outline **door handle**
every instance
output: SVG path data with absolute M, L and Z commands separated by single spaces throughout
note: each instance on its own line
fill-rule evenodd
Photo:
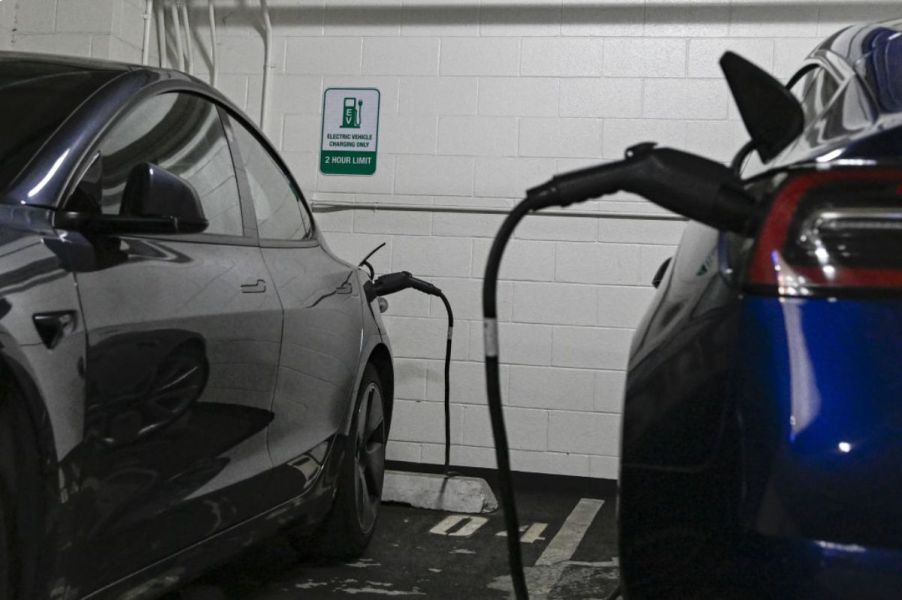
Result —
M 264 293 L 266 290 L 266 282 L 261 279 L 253 279 L 246 282 L 241 285 L 241 289 L 242 293 Z

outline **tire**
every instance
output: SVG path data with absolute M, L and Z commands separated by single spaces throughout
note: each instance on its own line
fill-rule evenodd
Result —
M 386 425 L 383 388 L 378 373 L 373 365 L 369 364 L 365 369 L 358 391 L 349 435 L 341 442 L 344 446 L 336 496 L 330 512 L 311 537 L 295 541 L 295 545 L 304 557 L 317 558 L 350 559 L 358 557 L 365 551 L 375 531 L 381 497 L 385 466 Z
M 16 426 L 22 422 L 17 420 L 16 408 L 18 399 L 15 391 L 8 383 L 4 382 L 0 384 L 0 455 L 0 517 L 0 600 L 12 600 L 15 596 L 14 590 L 16 585 L 14 575 L 19 569 L 14 545 L 16 525 L 16 507 L 13 502 L 16 497 L 15 493 L 18 474 L 13 457 L 19 456 L 19 446 L 15 436 Z

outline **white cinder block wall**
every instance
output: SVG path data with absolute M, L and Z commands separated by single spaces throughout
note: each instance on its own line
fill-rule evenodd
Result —
M 746 138 L 716 63 L 723 50 L 734 49 L 785 80 L 818 41 L 847 23 L 902 15 L 893 2 L 741 0 L 445 0 L 437 3 L 424 0 L 270 0 L 275 29 L 272 99 L 266 131 L 289 161 L 309 200 L 414 204 L 426 208 L 419 212 L 356 210 L 317 214 L 332 249 L 354 263 L 380 242 L 388 244 L 373 261 L 380 272 L 405 269 L 438 283 L 452 299 L 459 325 L 455 328 L 452 401 L 453 461 L 461 465 L 495 465 L 484 393 L 480 291 L 486 254 L 501 217 L 429 212 L 429 205 L 509 207 L 529 187 L 560 171 L 621 157 L 626 145 L 650 139 L 727 160 Z M 502 384 L 514 468 L 519 470 L 609 478 L 617 478 L 618 433 L 625 364 L 632 332 L 654 292 L 648 283 L 660 263 L 673 252 L 683 230 L 681 222 L 534 216 L 521 226 L 505 257 L 500 289 Z M 386 321 L 393 339 L 398 382 L 390 458 L 416 462 L 442 462 L 442 361 L 445 319 L 441 303 L 415 294 L 391 296 Z M 12 15 L 9 0 L 0 6 L 4 27 L 0 42 L 11 48 L 138 60 L 144 3 L 139 0 L 19 0 Z M 323 89 L 337 86 L 379 88 L 382 96 L 378 172 L 372 177 L 328 177 L 317 172 Z M 262 22 L 255 0 L 217 0 L 220 88 L 251 115 L 259 117 L 263 58 Z M 209 33 L 205 1 L 190 1 L 198 70 L 203 78 L 209 70 Z M 599 211 L 657 212 L 634 197 L 617 197 L 583 207 Z

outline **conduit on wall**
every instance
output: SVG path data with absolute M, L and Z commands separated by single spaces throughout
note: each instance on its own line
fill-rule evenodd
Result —
M 184 0 L 180 0 L 178 2 L 181 14 L 181 19 L 184 25 L 186 59 L 186 67 L 188 74 L 194 75 L 193 54 L 193 46 L 191 36 L 191 27 L 187 8 L 187 4 Z
M 388 203 L 381 202 L 375 203 L 331 201 L 312 201 L 311 208 L 316 212 L 328 213 L 349 210 L 385 210 L 401 212 L 458 213 L 471 214 L 491 214 L 506 215 L 510 212 L 510 208 L 496 207 L 485 207 Z M 631 220 L 672 221 L 688 221 L 684 216 L 668 213 L 656 213 L 618 212 L 564 209 L 559 210 L 545 210 L 533 214 L 529 217 L 589 217 L 603 219 Z
M 144 18 L 144 28 L 142 50 L 142 64 L 146 66 L 149 62 L 150 42 L 151 29 L 153 12 L 153 0 L 146 0 Z
M 214 88 L 217 83 L 218 70 L 217 63 L 217 45 L 216 22 L 214 0 L 209 0 L 208 5 L 209 22 L 210 26 L 211 46 L 210 54 L 211 60 L 211 84 Z
M 261 103 L 260 128 L 265 131 L 268 108 L 268 103 L 270 83 L 270 72 L 272 68 L 272 41 L 273 33 L 271 17 L 267 0 L 261 0 L 261 8 L 264 26 L 264 66 Z

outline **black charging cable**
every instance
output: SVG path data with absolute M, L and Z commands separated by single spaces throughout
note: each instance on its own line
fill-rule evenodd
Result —
M 450 476 L 450 367 L 454 321 L 451 304 L 440 288 L 431 283 L 415 277 L 409 272 L 403 271 L 384 275 L 364 284 L 364 291 L 368 302 L 372 302 L 375 298 L 389 295 L 407 289 L 414 289 L 428 295 L 435 296 L 441 299 L 446 310 L 448 322 L 444 368 L 444 402 L 445 424 L 445 462 L 444 467 L 446 476 Z
M 516 600 L 528 600 L 519 541 L 519 525 L 511 477 L 509 452 L 503 414 L 499 374 L 499 352 L 496 297 L 499 269 L 505 248 L 517 225 L 528 213 L 555 206 L 562 207 L 619 191 L 636 193 L 663 207 L 698 221 L 732 231 L 745 232 L 755 228 L 760 218 L 761 212 L 733 172 L 721 164 L 699 156 L 668 148 L 657 148 L 654 143 L 642 143 L 628 149 L 623 160 L 556 176 L 544 184 L 528 190 L 526 198 L 513 208 L 502 224 L 493 242 L 487 261 L 483 286 L 483 304 L 487 397 L 495 445 L 499 491 L 504 514 L 512 581 Z

